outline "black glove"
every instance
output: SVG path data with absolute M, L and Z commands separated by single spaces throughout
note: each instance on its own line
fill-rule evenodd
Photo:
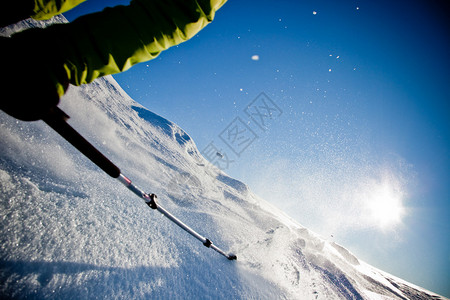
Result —
M 0 81 L 0 87 L 3 95 L 0 101 L 0 109 L 12 116 L 23 121 L 32 121 L 41 119 L 46 116 L 51 109 L 59 103 L 59 96 L 56 86 L 56 82 L 63 83 L 64 91 L 67 90 L 69 81 L 56 46 L 52 45 L 51 41 L 45 38 L 45 29 L 31 29 L 8 38 L 0 38 L 0 48 L 1 54 L 0 58 L 2 61 L 1 68 L 2 77 Z

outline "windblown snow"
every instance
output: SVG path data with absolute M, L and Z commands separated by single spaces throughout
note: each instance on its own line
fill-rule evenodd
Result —
M 144 203 L 118 182 L 105 174 L 42 122 L 20 122 L 0 111 L 0 299 L 33 299 L 216 299 L 440 299 L 444 298 L 376 269 L 361 261 L 342 246 L 324 240 L 251 192 L 245 184 L 231 178 L 204 159 L 187 133 L 173 123 L 153 113 L 131 99 L 110 76 L 81 87 L 71 87 L 59 106 L 72 117 L 68 122 L 111 159 L 138 186 L 158 195 L 159 203 L 195 230 L 210 239 L 218 246 L 237 255 L 238 261 L 229 261 L 204 246 Z M 37 25 L 29 21 L 15 26 L 14 30 Z M 2 31 L 3 36 L 12 33 L 10 28 Z

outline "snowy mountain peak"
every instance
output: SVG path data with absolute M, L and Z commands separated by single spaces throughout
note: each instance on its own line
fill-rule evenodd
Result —
M 158 194 L 161 204 L 187 224 L 225 249 L 236 253 L 240 260 L 231 262 L 204 247 L 168 220 L 151 210 L 125 188 L 106 175 L 42 122 L 21 123 L 0 111 L 0 208 L 1 212 L 0 291 L 1 298 L 45 298 L 198 299 L 445 299 L 369 266 L 340 245 L 324 240 L 251 192 L 247 186 L 211 166 L 200 154 L 190 136 L 173 123 L 153 113 L 131 99 L 110 76 L 83 87 L 72 87 L 61 102 L 61 108 L 71 116 L 70 123 L 121 168 L 123 173 L 150 192 Z

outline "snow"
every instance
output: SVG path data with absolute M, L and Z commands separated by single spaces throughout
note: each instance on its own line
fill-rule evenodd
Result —
M 62 99 L 60 107 L 72 117 L 68 122 L 120 167 L 123 173 L 138 186 L 158 195 L 159 203 L 192 228 L 213 241 L 219 247 L 238 256 L 238 261 L 229 261 L 203 245 L 146 205 L 117 181 L 106 175 L 42 122 L 19 122 L 0 111 L 0 294 L 1 298 L 66 299 L 299 299 L 445 299 L 374 268 L 361 261 L 342 246 L 325 240 L 293 220 L 287 215 L 251 192 L 245 184 L 234 179 L 208 163 L 201 155 L 190 136 L 174 123 L 153 113 L 131 99 L 110 76 L 81 87 L 70 87 L 68 94 Z

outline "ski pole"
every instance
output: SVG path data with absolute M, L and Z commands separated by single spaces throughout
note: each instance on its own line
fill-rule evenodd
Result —
M 132 181 L 121 173 L 120 169 L 66 122 L 70 117 L 58 107 L 54 107 L 48 115 L 42 120 L 83 154 L 110 176 L 117 179 L 136 195 L 143 199 L 150 208 L 157 210 L 178 226 L 203 243 L 203 245 L 216 251 L 230 260 L 235 260 L 238 258 L 233 254 L 227 254 L 222 250 L 216 246 L 208 239 L 199 234 L 170 213 L 165 209 L 156 203 L 157 196 L 154 194 L 149 195 L 133 184 Z
M 225 257 L 230 260 L 235 260 L 237 259 L 236 255 L 232 254 L 227 254 L 222 250 L 216 246 L 208 239 L 199 234 L 169 212 L 158 204 L 156 202 L 157 195 L 153 194 L 149 195 L 141 190 L 133 184 L 131 180 L 122 174 L 121 173 L 118 179 L 134 193 L 138 196 L 144 199 L 147 205 L 151 208 L 157 210 L 181 228 L 197 239 L 202 242 L 205 247 L 211 248 Z
M 70 117 L 63 111 L 57 107 L 54 107 L 48 115 L 47 117 L 43 118 L 43 121 L 58 133 L 71 144 L 105 172 L 109 175 L 114 178 L 118 178 L 120 174 L 120 169 L 116 166 L 106 157 L 74 129 L 66 122 Z

